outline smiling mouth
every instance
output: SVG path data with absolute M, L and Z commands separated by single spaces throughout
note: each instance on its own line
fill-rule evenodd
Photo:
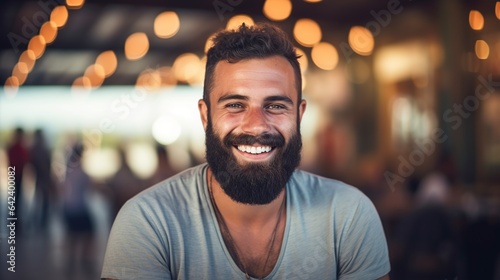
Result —
M 236 147 L 239 151 L 252 154 L 259 154 L 266 153 L 270 152 L 273 148 L 270 146 L 253 146 L 243 145 L 239 145 Z

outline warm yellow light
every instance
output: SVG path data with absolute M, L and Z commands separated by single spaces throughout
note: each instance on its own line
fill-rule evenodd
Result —
M 106 51 L 105 51 L 98 56 L 95 63 L 103 67 L 105 77 L 108 77 L 112 75 L 115 71 L 117 67 L 117 58 L 114 52 L 110 50 Z
M 138 32 L 133 34 L 132 34 L 126 39 L 125 46 L 125 55 L 127 59 L 132 60 L 137 60 L 141 58 L 148 52 L 149 48 L 149 43 L 148 38 L 146 34 L 142 32 Z
M 171 11 L 167 11 L 160 14 L 155 18 L 154 25 L 154 31 L 157 36 L 161 38 L 169 38 L 174 36 L 178 31 L 180 27 L 180 21 L 178 16 L 176 12 Z
M 500 2 L 497 1 L 495 7 L 495 13 L 497 18 L 500 19 Z
M 292 4 L 290 0 L 266 0 L 263 7 L 263 12 L 265 16 L 271 20 L 277 21 L 281 21 L 286 19 L 290 16 L 292 9 Z
M 88 67 L 87 68 L 84 74 L 84 77 L 87 77 L 90 83 L 91 87 L 97 87 L 101 86 L 105 78 L 105 73 L 104 69 L 101 65 L 97 64 L 93 64 Z
M 40 36 L 41 35 L 37 35 L 33 37 L 29 40 L 28 47 L 27 49 L 32 51 L 35 56 L 36 59 L 39 59 L 43 54 L 45 50 L 46 44 L 44 37 Z
M 332 70 L 337 66 L 339 57 L 336 48 L 332 45 L 326 42 L 321 42 L 316 45 L 312 48 L 311 55 L 313 61 L 318 68 L 325 70 Z
M 57 35 L 57 26 L 55 22 L 53 21 L 46 21 L 41 27 L 40 31 L 40 35 L 45 39 L 46 43 L 47 44 L 48 44 L 52 43 L 55 39 Z
M 19 71 L 24 74 L 28 74 L 29 72 L 28 65 L 26 63 L 22 62 L 18 62 L 16 65 L 17 68 L 18 66 Z
M 489 56 L 490 49 L 488 44 L 483 40 L 477 40 L 475 46 L 475 50 L 476 56 L 480 59 L 487 59 Z
M 25 50 L 21 55 L 19 59 L 19 63 L 23 63 L 25 64 L 27 69 L 27 73 L 31 72 L 35 64 L 36 58 L 36 57 L 33 51 L 31 50 Z
M 63 6 L 58 6 L 53 9 L 50 16 L 50 21 L 53 21 L 56 25 L 59 28 L 63 27 L 66 23 L 68 18 L 68 12 L 66 6 L 62 5 Z
M 295 24 L 293 31 L 294 38 L 298 41 L 297 42 L 303 46 L 309 47 L 313 46 L 321 40 L 322 34 L 320 26 L 314 21 L 310 19 L 299 19 Z
M 5 86 L 8 87 L 19 87 L 19 82 L 18 78 L 14 76 L 11 76 L 7 78 L 5 82 Z
M 91 89 L 92 86 L 91 85 L 90 79 L 88 77 L 82 76 L 84 77 L 79 77 L 75 79 L 72 85 L 74 87 L 82 87 L 86 89 Z
M 196 77 L 196 76 L 200 70 L 200 59 L 195 54 L 191 53 L 184 53 L 176 58 L 173 64 L 173 69 L 175 77 L 178 81 L 187 82 L 191 80 Z
M 212 48 L 213 42 L 213 41 L 215 34 L 212 34 L 212 35 L 208 37 L 205 43 L 204 49 L 204 53 L 206 54 L 210 48 L 211 46 Z
M 165 66 L 166 67 L 162 67 L 157 70 L 159 74 L 161 81 L 161 85 L 166 87 L 175 86 L 177 83 L 175 76 L 171 67 Z
M 226 26 L 226 30 L 230 30 L 237 29 L 243 24 L 241 23 L 245 23 L 246 26 L 250 26 L 254 25 L 254 21 L 253 20 L 250 16 L 241 14 L 243 15 L 236 15 L 229 19 L 229 20 Z
M 67 6 L 73 9 L 77 9 L 82 7 L 84 5 L 85 1 L 86 0 L 66 0 L 66 2 Z
M 349 44 L 355 53 L 366 56 L 371 54 L 373 50 L 374 46 L 374 39 L 372 34 L 367 28 L 360 26 L 352 26 L 349 32 L 348 38 Z
M 136 86 L 139 87 L 144 88 L 148 90 L 154 90 L 160 88 L 161 84 L 161 76 L 159 72 L 159 71 L 152 69 L 147 69 L 143 71 L 142 71 L 138 77 L 136 81 Z
M 308 60 L 307 56 L 303 50 L 296 48 L 296 52 L 298 56 L 301 56 L 298 59 L 300 65 L 300 69 L 302 74 L 306 72 L 308 68 Z
M 20 63 L 17 63 L 14 67 L 12 73 L 12 77 L 16 77 L 19 83 L 19 85 L 23 85 L 26 80 L 27 76 L 27 72 L 26 69 L 22 69 L 25 67 L 21 64 L 20 66 Z
M 19 82 L 17 78 L 18 77 L 13 77 L 11 76 L 6 79 L 4 87 L 4 91 L 7 96 L 11 97 L 11 98 L 15 96 L 19 88 Z
M 473 30 L 479 30 L 483 29 L 484 25 L 484 18 L 480 11 L 475 10 L 471 10 L 469 14 L 469 21 L 470 25 Z

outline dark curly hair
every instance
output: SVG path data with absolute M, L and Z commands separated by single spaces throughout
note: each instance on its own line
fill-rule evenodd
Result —
M 282 56 L 288 60 L 293 68 L 295 76 L 296 87 L 298 94 L 298 100 L 302 100 L 302 85 L 300 67 L 298 60 L 298 56 L 292 43 L 284 31 L 273 25 L 266 23 L 259 23 L 252 26 L 247 26 L 243 23 L 238 29 L 221 31 L 214 36 L 213 43 L 207 54 L 207 58 L 206 71 L 204 83 L 203 98 L 210 109 L 209 94 L 213 88 L 214 72 L 217 63 L 221 61 L 226 61 L 230 63 L 235 63 L 245 59 L 258 58 L 265 58 L 277 55 Z

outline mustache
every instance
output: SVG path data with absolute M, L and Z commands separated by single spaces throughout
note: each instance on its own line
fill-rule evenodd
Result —
M 285 141 L 284 137 L 280 134 L 275 134 L 266 133 L 255 136 L 248 134 L 238 134 L 240 135 L 231 134 L 227 135 L 224 139 L 224 144 L 227 147 L 238 145 L 252 145 L 257 143 L 262 145 L 274 147 L 282 147 L 285 145 Z

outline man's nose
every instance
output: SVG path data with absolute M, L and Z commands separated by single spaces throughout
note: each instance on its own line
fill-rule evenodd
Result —
M 241 127 L 242 131 L 248 134 L 253 135 L 260 135 L 264 133 L 269 131 L 270 129 L 269 123 L 267 117 L 263 108 L 250 108 L 245 115 L 244 119 L 242 122 Z

